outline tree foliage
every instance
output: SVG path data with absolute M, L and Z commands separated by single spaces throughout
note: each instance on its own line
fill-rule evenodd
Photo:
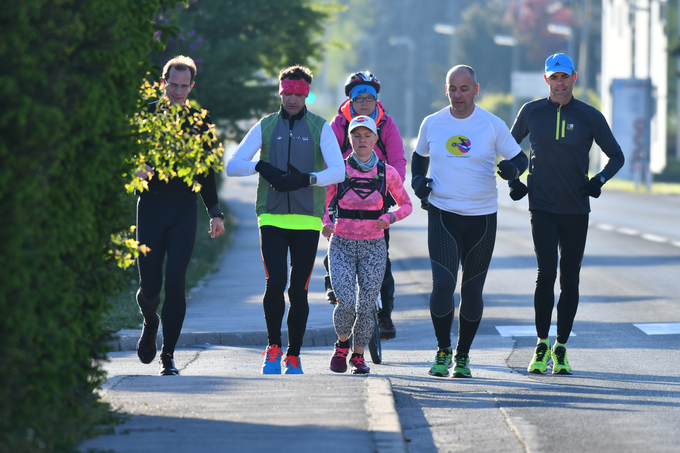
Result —
M 0 310 L 0 362 L 3 366 L 0 381 L 0 452 L 66 451 L 74 446 L 108 410 L 91 391 L 101 382 L 101 372 L 92 360 L 103 356 L 107 334 L 100 326 L 108 296 L 119 286 L 114 261 L 105 258 L 112 232 L 125 231 L 129 199 L 124 190 L 126 163 L 139 150 L 127 117 L 134 113 L 138 98 L 138 87 L 149 67 L 145 62 L 153 43 L 154 27 L 152 20 L 163 0 L 121 0 L 114 2 L 91 0 L 27 0 L 5 4 L 0 10 L 0 167 Z
M 566 52 L 568 37 L 550 32 L 548 28 L 548 24 L 553 24 L 571 27 L 574 35 L 578 33 L 577 24 L 573 20 L 572 8 L 568 6 L 568 2 L 556 2 L 552 0 L 524 0 L 510 3 L 506 17 L 513 26 L 515 31 L 515 35 L 519 40 L 524 49 L 522 65 L 540 72 L 547 57 L 557 52 Z M 577 55 L 571 55 L 575 60 Z
M 494 35 L 512 35 L 512 29 L 510 25 L 505 19 L 505 5 L 499 1 L 494 1 L 487 4 L 474 3 L 463 12 L 460 23 L 457 28 L 458 52 L 459 61 L 464 62 L 474 68 L 476 72 L 481 91 L 486 92 L 495 91 L 510 92 L 510 74 L 512 70 L 512 48 L 495 44 Z
M 192 96 L 209 111 L 214 119 L 224 121 L 230 139 L 239 136 L 244 132 L 236 124 L 238 120 L 255 118 L 276 109 L 278 102 L 277 77 L 280 70 L 293 64 L 312 65 L 319 60 L 324 47 L 319 40 L 324 30 L 323 25 L 335 8 L 332 4 L 315 3 L 310 0 L 292 0 L 285 2 L 273 0 L 253 0 L 249 2 L 234 0 L 199 0 L 191 3 L 188 8 L 178 13 L 178 22 L 186 39 L 173 42 L 176 53 L 183 53 L 201 62 Z

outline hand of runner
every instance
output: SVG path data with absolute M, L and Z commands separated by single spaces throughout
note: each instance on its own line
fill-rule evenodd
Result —
M 154 176 L 155 172 L 154 172 L 152 167 L 146 164 L 143 165 L 144 169 L 136 172 L 135 173 L 136 176 L 143 180 L 151 179 Z
M 219 217 L 213 217 L 210 221 L 210 228 L 209 233 L 212 238 L 216 238 L 226 231 L 225 230 L 223 220 Z
M 329 239 L 332 234 L 333 234 L 334 230 L 334 226 L 332 225 L 324 225 L 322 232 L 322 234 L 325 238 Z

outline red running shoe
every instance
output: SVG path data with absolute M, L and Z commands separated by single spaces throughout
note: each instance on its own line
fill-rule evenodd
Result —
M 330 370 L 334 372 L 340 373 L 344 373 L 347 369 L 347 356 L 350 348 L 341 348 L 336 345 L 335 348 L 335 352 L 331 359 L 330 364 Z
M 367 374 L 370 372 L 370 368 L 365 364 L 365 360 L 363 356 L 358 356 L 352 357 L 349 361 L 351 365 L 351 374 Z

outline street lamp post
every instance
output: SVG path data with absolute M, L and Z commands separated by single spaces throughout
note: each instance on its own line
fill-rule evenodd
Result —
M 512 46 L 512 70 L 511 79 L 513 78 L 512 74 L 518 73 L 519 69 L 519 42 L 515 37 L 507 35 L 494 35 L 494 43 L 503 46 Z M 511 111 L 511 115 L 515 115 L 518 109 L 518 97 L 513 88 L 511 83 L 512 100 Z
M 405 93 L 405 104 L 406 112 L 405 116 L 406 126 L 406 136 L 410 139 L 414 138 L 413 130 L 414 98 L 413 70 L 415 62 L 415 43 L 410 37 L 404 36 L 397 37 L 390 37 L 388 41 L 390 45 L 405 45 L 407 48 L 407 66 L 406 71 L 407 79 Z
M 456 42 L 456 28 L 454 25 L 438 23 L 433 26 L 435 32 L 439 34 L 449 35 L 451 37 L 450 42 L 450 51 L 451 67 L 455 66 L 457 61 Z

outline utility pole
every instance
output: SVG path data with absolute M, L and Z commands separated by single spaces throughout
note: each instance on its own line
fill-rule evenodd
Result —
M 578 79 L 583 90 L 582 100 L 586 101 L 589 87 L 589 80 L 588 51 L 588 47 L 590 39 L 590 33 L 592 9 L 590 0 L 583 0 L 582 5 L 582 17 L 581 32 L 579 48 L 579 56 L 578 73 L 580 77 Z

